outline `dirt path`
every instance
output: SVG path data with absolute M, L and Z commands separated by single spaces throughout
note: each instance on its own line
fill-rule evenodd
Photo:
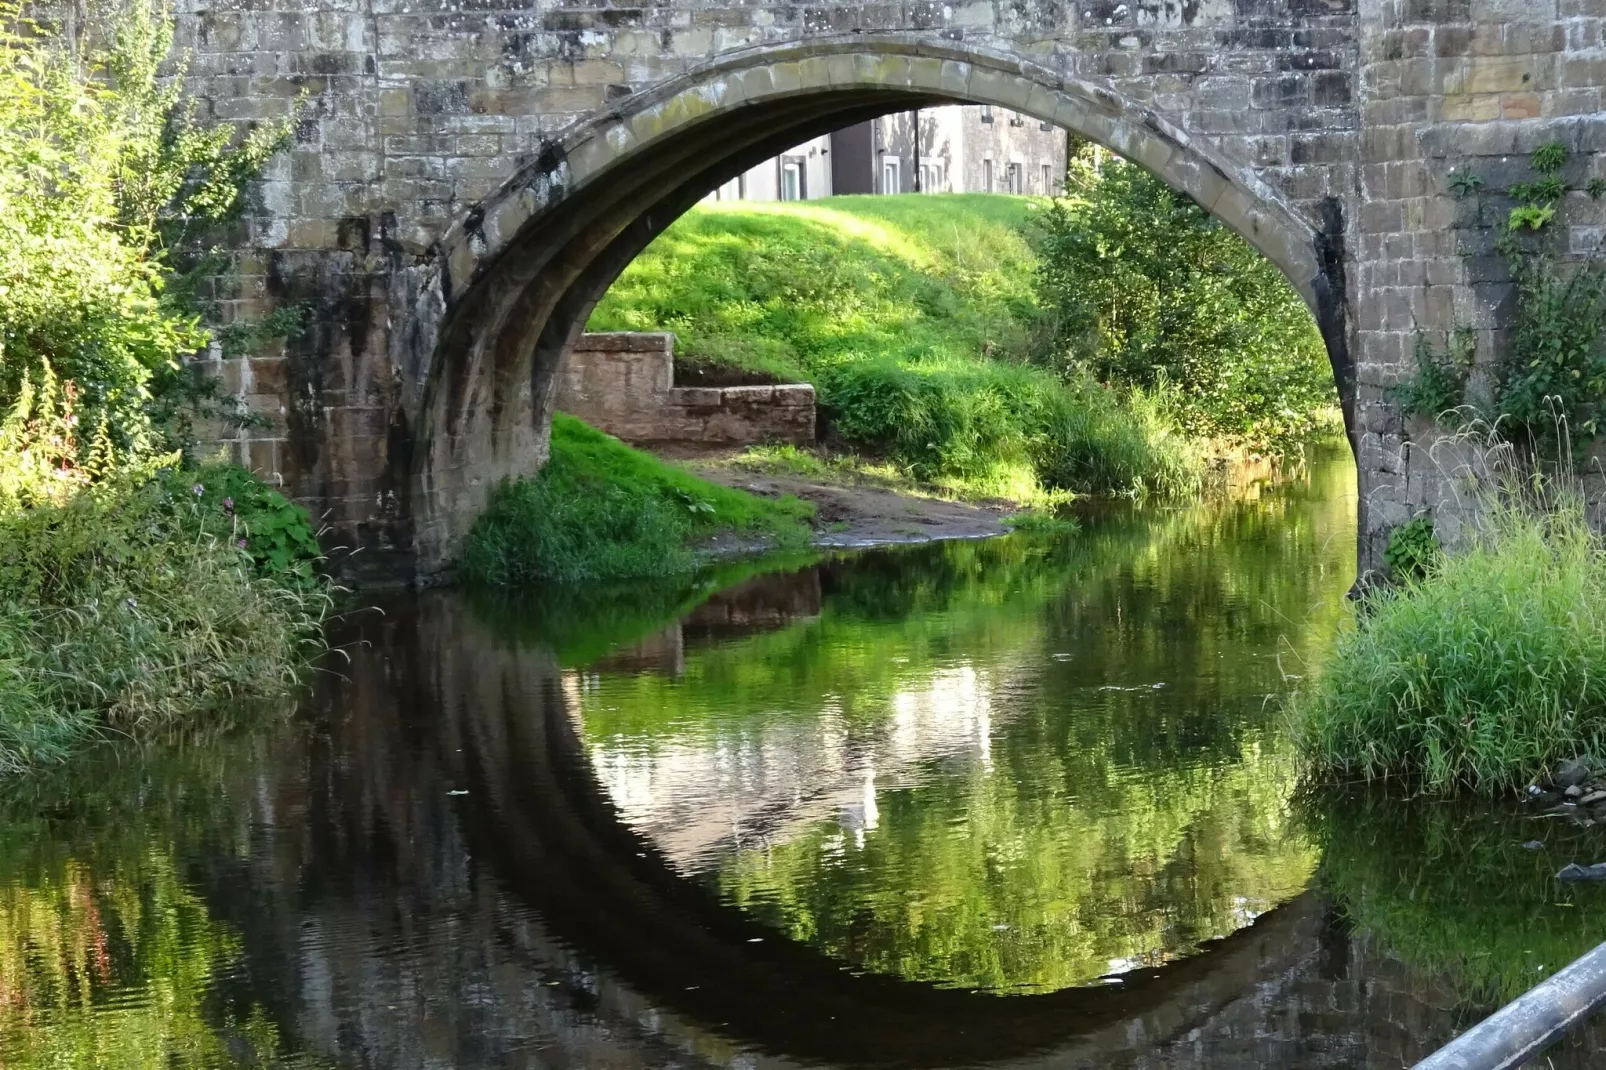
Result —
M 839 482 L 791 475 L 760 472 L 731 463 L 702 458 L 687 465 L 705 479 L 767 497 L 793 494 L 816 505 L 816 545 L 835 547 L 848 547 L 990 537 L 1007 533 L 1004 517 L 1020 510 L 1014 504 L 1002 501 L 971 504 L 913 495 L 860 480 Z

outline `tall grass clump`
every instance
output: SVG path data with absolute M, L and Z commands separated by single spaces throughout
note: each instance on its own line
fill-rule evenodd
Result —
M 1588 526 L 1582 493 L 1534 483 L 1519 491 L 1485 499 L 1476 531 L 1427 571 L 1370 595 L 1309 687 L 1293 703 L 1295 731 L 1313 770 L 1319 776 L 1401 777 L 1436 792 L 1462 788 L 1489 791 L 1527 784 L 1559 760 L 1580 756 L 1606 759 L 1606 545 Z
M 104 439 L 86 451 L 76 442 L 74 409 L 58 415 L 49 390 L 28 389 L 0 430 L 0 774 L 63 759 L 86 740 L 105 732 L 141 735 L 187 733 L 223 724 L 254 703 L 292 693 L 313 653 L 330 596 L 311 568 L 319 552 L 306 513 L 241 470 L 221 465 L 180 469 L 177 454 L 133 459 L 116 456 Z
M 812 507 L 792 497 L 770 500 L 715 484 L 628 446 L 573 417 L 559 413 L 553 418 L 550 458 L 537 477 L 504 482 L 471 531 L 459 563 L 473 581 L 498 585 L 542 581 L 565 583 L 662 575 L 691 570 L 699 558 L 699 543 L 728 532 L 764 544 L 792 545 L 806 541 Z

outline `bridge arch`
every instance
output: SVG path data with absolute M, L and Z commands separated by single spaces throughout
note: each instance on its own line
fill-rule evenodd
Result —
M 1276 264 L 1313 310 L 1327 345 L 1348 424 L 1353 428 L 1354 375 L 1346 339 L 1340 221 L 1324 221 L 1320 229 L 1244 165 L 1229 160 L 1155 111 L 1102 86 L 1069 79 L 1020 56 L 910 33 L 856 33 L 797 44 L 740 49 L 644 92 L 623 94 L 615 106 L 573 127 L 457 221 L 440 241 L 424 288 L 441 315 L 428 367 L 412 454 L 410 477 L 419 565 L 426 572 L 443 566 L 498 480 L 534 470 L 545 458 L 556 369 L 609 284 L 653 238 L 713 188 L 799 141 L 889 112 L 950 103 L 988 104 L 1029 114 L 1128 157 L 1200 204 Z

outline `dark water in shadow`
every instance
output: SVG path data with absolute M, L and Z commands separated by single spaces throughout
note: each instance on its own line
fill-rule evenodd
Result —
M 1606 935 L 1606 893 L 1552 880 L 1561 863 L 1606 858 L 1601 831 L 1534 820 L 1521 810 L 1394 798 L 1373 789 L 1301 794 L 1277 699 L 1317 661 L 1344 616 L 1355 526 L 1352 473 L 1336 462 L 1258 498 L 1186 509 L 1107 511 L 1066 540 L 1023 537 L 727 567 L 690 582 L 512 598 L 440 593 L 353 617 L 341 637 L 347 652 L 291 724 L 181 748 L 110 752 L 0 796 L 0 1066 L 704 1067 L 1013 1065 L 1023 1067 L 1404 1066 Z M 1552 1056 L 1557 1066 L 1598 1065 L 1594 1027 Z

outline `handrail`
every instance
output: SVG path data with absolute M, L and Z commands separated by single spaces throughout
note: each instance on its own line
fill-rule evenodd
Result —
M 1606 943 L 1601 944 L 1425 1059 L 1417 1063 L 1414 1070 L 1508 1070 L 1560 1039 L 1574 1025 L 1606 1001 Z

